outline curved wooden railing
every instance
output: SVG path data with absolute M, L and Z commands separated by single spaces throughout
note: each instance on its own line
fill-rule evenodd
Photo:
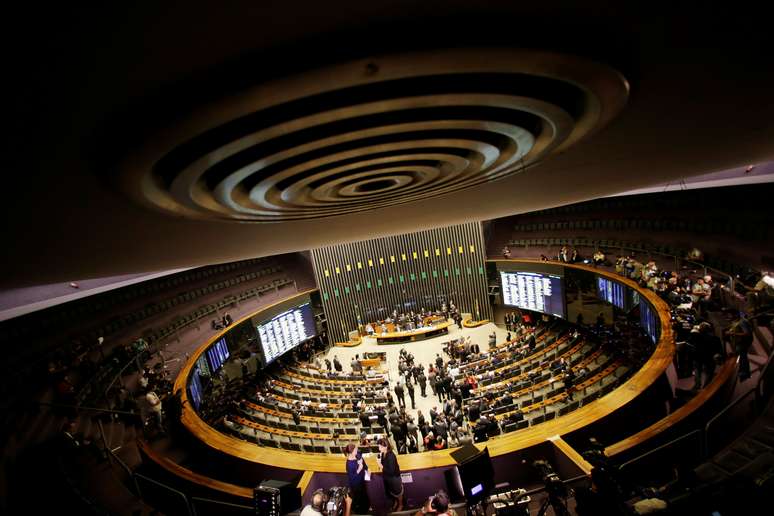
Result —
M 606 416 L 628 404 L 652 385 L 672 362 L 675 346 L 671 327 L 669 306 L 653 292 L 639 287 L 635 282 L 611 273 L 580 265 L 563 264 L 564 267 L 586 270 L 604 276 L 633 288 L 650 303 L 659 317 L 661 328 L 660 338 L 649 361 L 621 386 L 610 393 L 570 413 L 533 427 L 491 438 L 487 443 L 491 456 L 503 455 L 533 446 L 545 441 L 548 436 L 567 433 L 584 427 Z M 213 336 L 199 347 L 190 357 L 182 369 L 175 383 L 175 392 L 180 392 L 183 400 L 182 424 L 195 437 L 217 451 L 245 461 L 295 470 L 342 473 L 346 470 L 343 457 L 325 454 L 305 453 L 263 447 L 223 434 L 207 425 L 196 413 L 187 401 L 187 379 L 196 361 L 205 350 L 222 336 L 225 331 Z M 398 456 L 401 471 L 407 471 L 454 465 L 456 461 L 450 456 L 451 450 L 441 450 Z M 373 471 L 378 471 L 375 457 L 367 457 L 367 461 Z M 540 260 L 507 260 L 516 263 L 540 263 Z M 270 308 L 270 306 L 243 318 L 244 320 Z M 309 294 L 304 291 L 297 296 Z

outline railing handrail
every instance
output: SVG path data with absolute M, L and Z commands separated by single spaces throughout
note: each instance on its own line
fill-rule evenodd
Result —
M 210 503 L 232 507 L 237 508 L 246 509 L 251 511 L 255 509 L 253 506 L 250 506 L 217 500 L 206 498 L 191 496 L 190 498 L 191 502 L 196 501 Z M 195 505 L 191 504 L 195 516 L 196 514 Z
M 109 455 L 114 461 L 118 463 L 120 467 L 124 470 L 133 483 L 136 495 L 142 500 L 141 492 L 139 486 L 137 482 L 136 475 L 126 463 L 122 460 L 107 446 L 106 450 Z
M 636 457 L 625 462 L 618 467 L 622 469 L 649 456 L 690 436 L 696 433 L 702 434 L 702 429 L 698 428 L 681 435 L 676 438 L 669 441 Z M 700 454 L 703 459 L 704 451 L 701 447 L 702 443 L 700 440 Z
M 756 383 L 756 387 L 755 388 L 759 390 L 763 382 L 768 369 L 772 361 L 772 357 L 774 357 L 774 350 L 769 355 L 766 362 L 760 371 L 758 379 Z M 763 393 L 761 390 L 759 393 L 761 396 Z
M 134 477 L 143 479 L 157 485 L 174 493 L 178 495 L 182 498 L 185 503 L 186 508 L 189 516 L 194 516 L 191 509 L 190 503 L 187 496 L 183 493 L 161 482 L 138 473 L 134 473 Z M 140 498 L 144 500 L 145 498 L 142 496 L 141 491 L 137 491 Z M 139 490 L 139 484 L 138 487 Z
M 146 352 L 150 353 L 149 346 L 146 349 L 139 351 L 131 357 L 113 378 L 105 389 L 105 394 L 107 397 L 107 394 L 113 386 L 119 379 L 124 373 L 127 368 L 144 353 Z
M 101 408 L 95 407 L 86 407 L 78 405 L 55 403 L 48 402 L 42 401 L 34 401 L 33 404 L 44 406 L 59 408 L 73 408 L 79 410 L 88 410 L 100 412 L 124 415 L 137 416 L 139 413 L 108 409 Z
M 706 433 L 708 431 L 713 422 L 719 418 L 749 395 L 757 390 L 757 385 L 750 389 L 727 405 L 711 418 L 707 422 L 704 428 Z

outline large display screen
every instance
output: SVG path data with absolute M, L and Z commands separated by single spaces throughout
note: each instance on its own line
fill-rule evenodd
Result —
M 208 360 L 211 372 L 216 372 L 228 358 L 230 354 L 227 345 L 225 337 L 222 337 L 206 351 L 207 360 Z
M 640 313 L 641 323 L 644 330 L 655 344 L 658 339 L 659 326 L 657 322 L 658 320 L 655 313 L 649 304 L 644 299 L 640 298 Z
M 500 271 L 502 285 L 503 303 L 507 305 L 554 315 L 559 317 L 566 318 L 562 276 L 557 275 L 519 271 Z
M 191 376 L 190 375 L 189 392 L 190 398 L 193 404 L 195 409 L 198 410 L 201 403 L 202 395 L 202 388 L 200 378 L 200 372 L 198 364 L 193 370 Z
M 597 278 L 597 289 L 598 297 L 622 310 L 626 310 L 626 286 L 615 281 L 599 276 Z
M 311 303 L 307 301 L 274 316 L 268 320 L 256 326 L 265 361 L 267 365 L 294 347 L 316 335 L 314 315 L 311 307 Z

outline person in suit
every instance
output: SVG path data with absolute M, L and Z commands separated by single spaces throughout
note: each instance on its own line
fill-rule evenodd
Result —
M 412 409 L 416 409 L 415 402 L 415 390 L 414 386 L 411 382 L 409 377 L 407 377 L 406 382 L 405 388 L 408 393 L 409 397 L 411 401 Z
M 394 389 L 397 399 L 399 406 L 405 408 L 405 398 L 404 389 L 400 382 L 401 381 L 398 381 Z
M 436 392 L 438 396 L 440 402 L 444 401 L 445 390 L 445 386 L 444 377 L 439 375 L 436 379 Z
M 426 397 L 426 391 L 427 379 L 420 367 L 420 371 L 417 377 L 417 382 L 419 383 L 421 394 L 422 397 Z

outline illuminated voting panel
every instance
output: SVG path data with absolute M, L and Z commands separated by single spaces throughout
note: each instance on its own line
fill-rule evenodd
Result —
M 562 277 L 558 275 L 519 271 L 500 271 L 501 278 L 503 303 L 506 305 L 549 314 L 564 318 L 566 319 L 564 294 Z
M 310 301 L 303 303 L 275 315 L 270 319 L 256 325 L 265 361 L 267 365 L 300 344 L 316 335 L 314 317 Z

